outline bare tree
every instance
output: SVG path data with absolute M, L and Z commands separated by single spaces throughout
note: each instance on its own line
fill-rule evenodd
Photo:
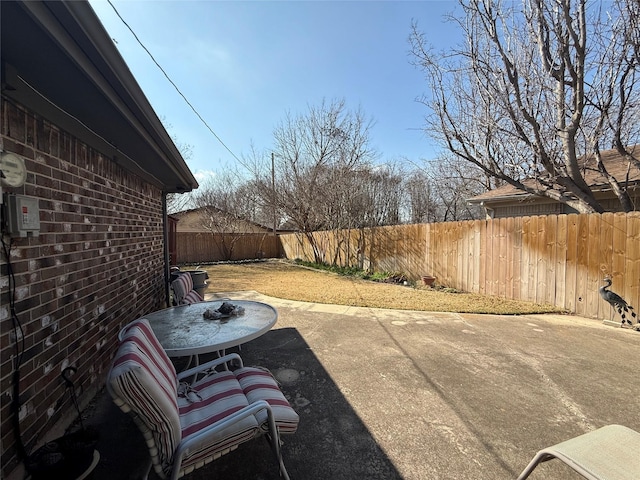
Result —
M 349 180 L 343 180 L 339 206 L 336 210 L 336 221 L 333 226 L 335 240 L 332 263 L 336 264 L 340 257 L 348 264 L 353 264 L 353 253 L 357 255 L 357 260 L 360 268 L 365 268 L 364 246 L 366 242 L 366 236 L 372 234 L 371 227 L 387 225 L 395 225 L 401 223 L 404 173 L 397 165 L 390 164 L 382 165 L 364 165 L 360 168 L 352 170 L 341 176 Z
M 406 192 L 407 212 L 407 218 L 408 222 L 413 224 L 435 222 L 435 215 L 434 211 L 436 203 L 433 194 L 432 182 L 425 172 L 417 169 L 414 173 L 406 179 L 404 186 Z
M 166 193 L 167 211 L 169 214 L 176 213 L 192 206 L 193 197 L 192 192 L 188 192 L 184 193 Z M 186 162 L 193 157 L 193 146 L 189 144 L 180 141 L 175 134 L 171 133 L 170 136 L 176 147 Z M 172 130 L 172 125 L 167 121 L 166 117 L 162 116 L 159 119 L 167 131 Z
M 249 188 L 243 179 L 229 169 L 222 173 L 211 178 L 194 193 L 194 203 L 200 214 L 200 226 L 213 234 L 214 241 L 224 256 L 228 260 L 232 259 L 235 245 L 250 228 L 252 223 L 251 218 L 254 211 L 255 199 L 255 193 L 253 189 Z
M 628 147 L 638 143 L 638 30 L 637 22 L 627 22 L 627 12 L 638 8 L 635 0 L 620 0 L 614 3 L 592 3 L 585 0 L 523 0 L 521 5 L 490 0 L 460 0 L 463 16 L 449 18 L 459 26 L 466 42 L 454 51 L 436 53 L 430 48 L 427 37 L 413 24 L 410 38 L 415 64 L 423 69 L 431 94 L 420 99 L 431 109 L 426 126 L 427 131 L 454 155 L 474 165 L 486 174 L 530 193 L 548 197 L 568 205 L 580 212 L 600 212 L 604 209 L 585 180 L 585 173 L 590 166 L 585 160 L 587 153 L 596 159 L 595 165 L 617 195 L 622 210 L 632 210 L 625 178 L 616 178 L 608 173 L 600 157 L 601 147 L 614 146 L 625 156 L 631 168 L 639 168 L 638 156 Z M 608 11 L 602 10 L 603 5 L 611 7 Z
M 335 100 L 330 102 L 323 101 L 319 106 L 310 106 L 307 113 L 294 116 L 290 114 L 275 128 L 273 156 L 255 158 L 255 184 L 264 202 L 294 225 L 300 233 L 308 239 L 313 248 L 315 260 L 320 263 L 325 261 L 323 249 L 316 242 L 313 232 L 333 228 L 341 221 L 345 198 L 352 185 L 353 174 L 376 157 L 369 144 L 369 133 L 372 124 L 361 111 L 348 111 L 344 100 Z
M 167 206 L 167 210 L 168 214 L 173 214 L 187 209 L 191 207 L 193 202 L 193 196 L 194 192 L 187 192 L 183 193 L 167 193 L 166 196 Z
M 356 227 L 361 228 L 390 225 L 396 225 L 401 223 L 401 211 L 403 196 L 403 185 L 405 174 L 396 164 L 386 164 L 362 169 L 353 176 L 354 184 L 351 190 L 352 201 L 349 210 L 350 223 L 348 227 Z
M 427 166 L 429 175 L 432 180 L 432 188 L 435 205 L 434 212 L 435 216 L 434 221 L 439 222 L 470 220 L 484 217 L 480 208 L 467 204 L 468 199 L 493 188 L 495 184 L 495 180 L 487 176 L 475 166 L 453 155 L 449 154 L 431 162 Z

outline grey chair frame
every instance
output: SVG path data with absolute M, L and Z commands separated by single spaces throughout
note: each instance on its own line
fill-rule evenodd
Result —
M 640 480 L 640 433 L 622 425 L 608 425 L 603 427 L 541 450 L 535 456 L 516 480 L 525 480 L 539 464 L 557 458 L 584 477 L 590 480 Z

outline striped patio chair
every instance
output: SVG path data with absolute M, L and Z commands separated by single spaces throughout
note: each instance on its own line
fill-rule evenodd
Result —
M 108 376 L 107 387 L 115 403 L 125 412 L 132 414 L 135 422 L 144 435 L 151 459 L 147 475 L 152 467 L 161 479 L 177 479 L 234 450 L 242 443 L 266 434 L 271 443 L 279 463 L 280 476 L 289 479 L 282 457 L 280 447 L 280 434 L 295 433 L 298 425 L 298 416 L 280 390 L 275 380 L 267 370 L 254 367 L 244 367 L 238 354 L 231 354 L 177 374 L 172 363 L 163 350 L 147 321 L 140 318 L 127 327 Z M 234 371 L 216 371 L 215 367 L 234 359 L 241 367 Z M 198 373 L 206 375 L 192 383 L 185 382 L 186 378 L 195 378 Z
M 174 294 L 174 299 L 177 305 L 183 305 L 196 303 L 204 301 L 203 299 L 197 291 L 193 289 L 193 279 L 189 273 L 182 273 L 170 284 Z

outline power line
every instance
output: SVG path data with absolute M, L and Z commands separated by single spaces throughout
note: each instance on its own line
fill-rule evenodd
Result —
M 153 55 L 142 42 L 132 28 L 124 19 L 110 0 L 107 1 L 119 18 L 131 33 L 139 44 L 145 51 L 175 89 L 204 125 L 218 141 L 243 167 L 248 168 L 235 154 L 222 140 L 214 131 L 186 97 L 175 83 L 169 76 L 160 64 L 158 63 Z

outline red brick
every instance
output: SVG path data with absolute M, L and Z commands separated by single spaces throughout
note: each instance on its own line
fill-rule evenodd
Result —
M 25 442 L 34 442 L 42 427 L 68 415 L 71 405 L 58 377 L 64 365 L 76 366 L 83 391 L 93 391 L 102 386 L 111 356 L 117 346 L 117 333 L 127 323 L 147 312 L 164 306 L 162 191 L 126 171 L 109 159 L 47 121 L 3 99 L 1 103 L 1 142 L 6 150 L 25 155 L 29 177 L 25 188 L 10 192 L 27 194 L 39 198 L 41 233 L 37 238 L 15 238 L 11 259 L 17 287 L 22 296 L 16 299 L 16 310 L 24 331 L 24 362 L 21 367 L 22 391 L 34 409 L 21 424 Z M 0 376 L 2 393 L 10 391 L 15 344 L 9 339 L 13 326 L 10 318 L 0 321 Z M 3 447 L 2 463 L 5 469 L 15 464 L 15 449 L 7 396 L 3 394 L 0 412 Z M 5 285 L 0 292 L 0 305 L 7 303 L 10 294 Z M 8 275 L 4 256 L 0 262 L 2 276 Z M 57 407 L 52 418 L 47 412 L 51 404 Z M 132 289 L 132 279 L 139 280 Z

